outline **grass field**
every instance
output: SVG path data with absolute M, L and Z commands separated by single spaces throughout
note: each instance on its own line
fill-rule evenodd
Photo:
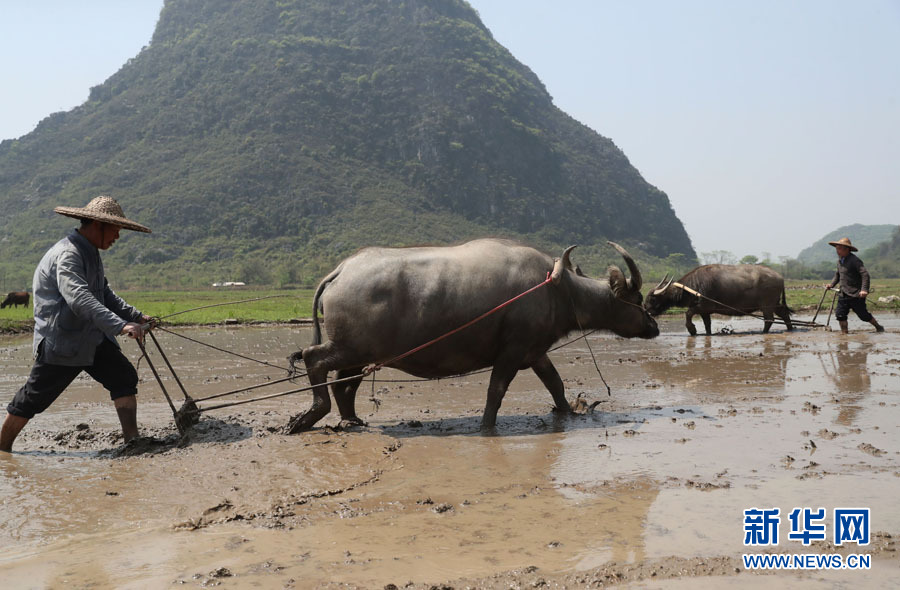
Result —
M 165 323 L 171 325 L 204 324 L 219 324 L 231 319 L 242 323 L 257 322 L 284 322 L 311 317 L 314 290 L 310 289 L 285 290 L 242 288 L 238 289 L 192 291 L 126 291 L 118 293 L 123 299 L 149 315 L 166 318 Z M 795 310 L 814 309 L 820 302 L 824 290 L 822 284 L 809 281 L 787 281 L 787 300 L 790 307 Z M 21 307 L 0 310 L 0 333 L 25 332 L 30 331 L 32 323 L 32 308 Z M 879 305 L 877 298 L 892 295 L 900 296 L 900 279 L 873 280 L 874 291 L 869 298 L 869 309 L 874 310 L 900 310 L 900 302 Z M 828 294 L 823 304 L 823 309 L 827 310 L 830 305 L 832 296 Z M 218 306 L 184 313 L 180 312 L 210 305 Z M 682 313 L 681 309 L 672 309 L 669 313 Z M 249 299 L 258 299 L 243 303 L 232 303 Z M 644 289 L 652 289 L 651 284 Z
M 206 324 L 218 324 L 232 319 L 242 323 L 255 322 L 282 322 L 311 317 L 314 289 L 292 290 L 250 289 L 189 291 L 124 291 L 118 293 L 122 298 L 148 315 L 162 317 L 177 314 L 164 320 L 167 325 Z M 31 331 L 33 313 L 31 307 L 20 307 L 0 310 L 0 332 L 12 332 Z M 219 306 L 184 313 L 180 312 L 211 305 Z M 249 299 L 259 299 L 243 303 L 231 303 Z

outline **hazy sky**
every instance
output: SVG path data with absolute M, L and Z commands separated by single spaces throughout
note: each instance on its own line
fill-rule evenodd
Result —
M 541 78 L 559 108 L 615 142 L 649 182 L 666 192 L 699 253 L 725 249 L 738 255 L 767 253 L 792 256 L 829 231 L 850 223 L 900 224 L 900 0 L 677 0 L 470 0 L 495 38 Z M 149 43 L 163 1 L 159 0 L 32 0 L 25 2 L 3 0 L 0 28 L 3 90 L 0 94 L 0 140 L 22 136 L 52 112 L 70 109 L 86 101 L 90 87 L 101 83 Z

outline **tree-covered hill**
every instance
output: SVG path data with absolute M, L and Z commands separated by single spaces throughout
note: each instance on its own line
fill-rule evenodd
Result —
M 894 226 L 894 231 L 889 239 L 879 243 L 872 247 L 867 249 L 860 254 L 870 273 L 874 278 L 891 277 L 900 277 L 900 226 Z
M 861 251 L 872 247 L 882 242 L 890 240 L 893 233 L 897 230 L 898 226 L 889 224 L 875 225 L 854 224 L 841 227 L 827 234 L 805 249 L 798 256 L 798 261 L 811 266 L 824 262 L 833 263 L 835 258 L 834 249 L 827 242 L 836 241 L 844 237 L 849 237 L 854 245 Z
M 514 236 L 551 251 L 572 243 L 584 244 L 582 256 L 606 257 L 605 239 L 613 239 L 648 256 L 697 258 L 687 235 L 664 193 L 646 182 L 615 144 L 560 111 L 538 78 L 494 40 L 470 5 L 462 0 L 167 0 L 150 44 L 102 84 L 91 89 L 88 101 L 73 110 L 48 116 L 30 135 L 0 143 L 0 283 L 26 285 L 41 254 L 73 223 L 52 213 L 55 205 L 82 206 L 99 193 L 117 197 L 129 216 L 154 229 L 152 236 L 127 233 L 104 258 L 122 282 L 150 287 L 195 286 L 217 279 L 277 284 L 313 282 L 338 259 L 365 245 L 447 243 L 484 235 Z

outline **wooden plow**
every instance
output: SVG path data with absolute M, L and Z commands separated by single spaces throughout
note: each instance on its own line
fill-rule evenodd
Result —
M 199 422 L 200 414 L 207 411 L 283 396 L 311 389 L 311 386 L 291 390 L 284 392 L 237 401 L 199 407 L 198 403 L 233 395 L 293 380 L 299 376 L 291 369 L 274 365 L 248 357 L 195 340 L 163 328 L 157 328 L 166 332 L 241 358 L 290 372 L 290 376 L 257 385 L 249 386 L 238 389 L 201 398 L 193 398 L 187 391 L 153 332 L 147 327 L 144 332 L 149 335 L 159 354 L 183 394 L 184 400 L 180 408 L 176 408 L 159 372 L 147 353 L 144 341 L 137 340 L 141 351 L 173 413 L 175 425 L 181 435 L 186 434 L 191 427 Z

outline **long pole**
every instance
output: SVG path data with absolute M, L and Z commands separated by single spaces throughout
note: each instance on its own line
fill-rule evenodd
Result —
M 834 294 L 828 316 L 825 326 L 828 327 L 830 326 L 830 320 L 834 306 L 838 293 L 839 292 L 835 291 Z
M 829 289 L 827 286 L 824 291 L 821 299 L 820 302 L 817 307 L 816 312 L 814 316 L 810 322 L 815 323 L 815 321 L 821 308 L 825 298 Z

